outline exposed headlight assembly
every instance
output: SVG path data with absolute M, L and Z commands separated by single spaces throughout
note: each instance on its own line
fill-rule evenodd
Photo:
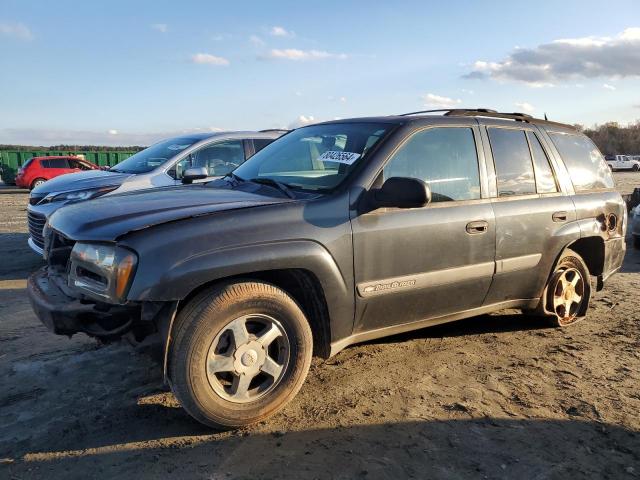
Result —
M 137 255 L 132 251 L 119 246 L 106 244 L 96 244 L 79 242 L 74 245 L 71 254 L 70 261 L 69 286 L 78 289 L 92 298 L 110 303 L 124 303 L 137 265 Z
M 75 191 L 58 193 L 52 193 L 46 196 L 40 203 L 47 203 L 63 201 L 82 201 L 96 198 L 117 189 L 120 185 L 113 186 L 106 186 L 92 189 Z

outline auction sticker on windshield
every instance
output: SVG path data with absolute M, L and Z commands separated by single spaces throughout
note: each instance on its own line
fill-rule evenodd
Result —
M 318 157 L 318 160 L 331 162 L 335 162 L 343 164 L 350 165 L 354 163 L 361 155 L 357 153 L 342 151 L 327 151 Z

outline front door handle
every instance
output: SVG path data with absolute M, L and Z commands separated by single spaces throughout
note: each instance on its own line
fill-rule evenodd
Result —
M 480 221 L 474 221 L 470 222 L 466 225 L 466 229 L 467 233 L 472 234 L 481 234 L 487 232 L 489 225 L 487 221 L 482 220 Z
M 559 223 L 568 221 L 567 220 L 568 216 L 566 211 L 561 211 L 553 213 L 552 218 L 553 221 Z

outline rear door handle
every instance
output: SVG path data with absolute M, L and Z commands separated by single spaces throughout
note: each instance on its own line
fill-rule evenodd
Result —
M 553 221 L 558 223 L 567 221 L 568 216 L 566 211 L 561 211 L 553 213 L 552 218 Z
M 466 225 L 466 229 L 467 233 L 472 234 L 480 234 L 485 233 L 488 229 L 489 225 L 487 221 L 482 220 L 480 221 L 476 221 L 470 222 Z

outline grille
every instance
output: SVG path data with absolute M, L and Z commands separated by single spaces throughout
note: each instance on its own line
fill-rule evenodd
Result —
M 43 215 L 37 214 L 33 212 L 28 212 L 28 223 L 29 233 L 35 245 L 44 250 L 43 228 L 46 222 L 46 217 Z

